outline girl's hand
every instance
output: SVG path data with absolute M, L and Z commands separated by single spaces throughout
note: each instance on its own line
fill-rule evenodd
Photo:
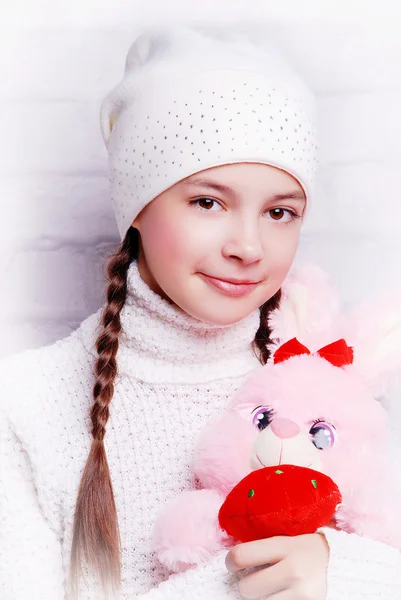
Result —
M 226 566 L 229 572 L 234 573 L 245 568 L 269 565 L 243 577 L 239 585 L 240 591 L 244 597 L 253 599 L 262 597 L 270 600 L 325 600 L 327 591 L 326 575 L 329 557 L 329 547 L 324 535 L 319 533 L 292 536 L 279 536 L 236 545 L 228 553 L 226 559 Z

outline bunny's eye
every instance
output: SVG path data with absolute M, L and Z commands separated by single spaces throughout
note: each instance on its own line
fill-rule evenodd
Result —
M 324 450 L 332 447 L 335 441 L 335 427 L 332 425 L 322 420 L 318 420 L 314 422 L 314 423 L 309 432 L 312 442 L 318 450 Z
M 261 431 L 267 428 L 271 421 L 273 416 L 273 411 L 266 407 L 261 406 L 253 410 L 252 417 L 252 421 L 253 425 L 257 427 Z

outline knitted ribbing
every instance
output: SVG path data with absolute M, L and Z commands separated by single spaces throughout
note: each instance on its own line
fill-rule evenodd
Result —
M 220 326 L 200 321 L 151 290 L 140 276 L 137 263 L 134 259 L 129 268 L 127 278 L 128 294 L 126 302 L 121 312 L 122 331 L 119 340 L 119 348 L 117 357 L 119 374 L 151 383 L 175 383 L 194 384 L 237 375 L 243 375 L 255 367 L 255 355 L 251 347 L 251 343 L 259 326 L 260 314 L 258 308 L 237 324 L 226 326 Z M 94 348 L 93 328 L 99 320 L 100 310 L 89 321 L 81 325 L 81 334 L 84 346 L 96 356 Z M 101 330 L 97 326 L 96 333 Z

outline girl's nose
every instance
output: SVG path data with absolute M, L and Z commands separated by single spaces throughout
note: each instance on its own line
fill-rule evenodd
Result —
M 277 418 L 272 421 L 270 426 L 272 431 L 280 438 L 282 439 L 294 437 L 298 434 L 300 430 L 298 425 L 294 422 L 288 419 L 282 418 Z
M 260 243 L 254 241 L 253 243 L 233 244 L 233 243 L 225 245 L 224 252 L 225 256 L 230 257 L 235 257 L 240 259 L 245 264 L 251 264 L 255 262 L 260 261 L 263 257 L 263 249 Z
M 227 257 L 231 257 L 233 256 L 241 259 L 244 264 L 249 264 L 261 260 L 264 255 L 264 251 L 262 242 L 260 238 L 260 232 L 253 225 L 243 224 L 240 230 L 236 234 L 236 238 L 237 239 L 225 242 L 223 254 Z

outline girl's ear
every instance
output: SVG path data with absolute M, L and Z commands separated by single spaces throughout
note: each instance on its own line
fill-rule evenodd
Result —
M 349 331 L 347 335 L 347 342 L 354 347 L 354 366 L 361 374 L 365 382 L 372 390 L 375 396 L 379 396 L 384 393 L 394 377 L 401 374 L 401 289 L 385 292 L 376 302 L 365 302 L 356 306 L 348 316 L 349 324 Z
M 339 300 L 334 287 L 330 284 L 328 275 L 319 267 L 311 263 L 306 263 L 302 266 L 290 271 L 282 286 L 282 296 L 278 308 L 271 312 L 268 318 L 268 324 L 272 330 L 271 338 L 284 342 L 295 337 L 302 343 L 306 344 L 322 331 L 330 330 L 337 319 L 339 312 Z

